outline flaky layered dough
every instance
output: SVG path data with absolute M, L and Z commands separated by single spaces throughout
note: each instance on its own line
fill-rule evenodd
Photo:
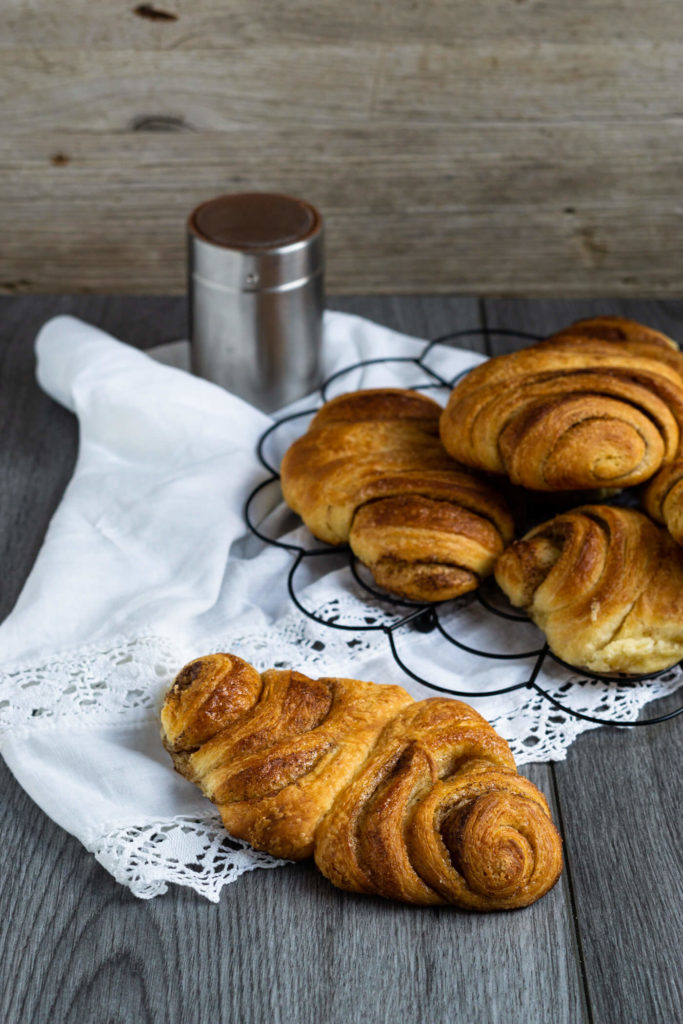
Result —
M 626 318 L 613 316 L 580 320 L 562 332 L 559 337 L 595 337 L 621 345 L 641 356 L 646 356 L 665 363 L 673 369 L 683 378 L 683 355 L 674 341 L 662 333 Z M 665 463 L 648 484 L 643 497 L 644 507 L 652 517 L 665 525 L 672 536 L 678 543 L 683 545 L 683 454 L 679 443 L 679 450 L 673 462 Z
M 437 433 L 441 409 L 435 401 L 419 393 L 398 389 L 375 389 L 343 395 L 325 404 L 314 418 L 306 434 L 289 447 L 281 465 L 281 480 L 284 498 L 317 538 L 336 546 L 348 542 L 356 556 L 369 567 L 376 581 L 392 593 L 420 601 L 437 601 L 452 598 L 475 588 L 482 577 L 491 573 L 495 559 L 513 535 L 513 524 L 503 499 L 495 490 L 455 463 L 442 446 Z
M 667 336 L 624 318 L 603 317 L 577 323 L 543 342 L 517 352 L 495 358 L 471 371 L 454 389 L 441 418 L 441 438 L 448 452 L 464 465 L 507 475 L 513 483 L 538 491 L 620 488 L 644 482 L 677 456 L 683 429 L 683 358 Z
M 512 603 L 525 609 L 546 635 L 551 650 L 569 664 L 597 672 L 637 674 L 660 671 L 683 659 L 683 552 L 663 529 L 635 510 L 591 504 L 559 516 L 531 530 L 524 538 L 512 544 L 496 562 L 495 578 Z
M 683 377 L 683 357 L 676 342 L 668 336 L 650 327 L 628 318 L 617 316 L 599 316 L 579 320 L 552 336 L 551 340 L 586 337 L 614 343 L 631 351 L 636 355 L 664 362 Z
M 658 521 L 664 524 L 671 535 L 679 545 L 683 545 L 683 455 L 679 452 L 678 457 L 670 464 L 666 466 L 654 477 L 645 490 L 643 497 L 643 504 L 649 514 Z
M 217 805 L 228 832 L 262 851 L 297 860 L 313 856 L 322 873 L 339 888 L 420 904 L 452 904 L 472 910 L 514 909 L 534 902 L 551 888 L 562 870 L 561 843 L 542 793 L 517 773 L 509 747 L 477 712 L 459 701 L 437 698 L 416 702 L 401 687 L 339 678 L 312 679 L 292 670 L 269 670 L 262 675 L 235 655 L 215 654 L 192 661 L 179 674 L 166 697 L 161 716 L 163 741 L 180 773 L 198 785 Z

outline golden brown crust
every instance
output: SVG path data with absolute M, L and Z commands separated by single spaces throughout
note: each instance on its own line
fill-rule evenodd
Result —
M 512 482 L 533 490 L 548 491 L 630 486 L 648 480 L 659 468 L 675 459 L 683 431 L 683 358 L 664 335 L 622 318 L 596 318 L 576 324 L 540 343 L 508 355 L 497 357 L 471 371 L 454 389 L 440 420 L 441 439 L 451 455 L 467 466 L 508 475 Z
M 204 793 L 217 804 L 226 828 L 237 837 L 247 839 L 254 847 L 284 858 L 299 859 L 311 856 L 315 830 L 331 793 L 345 785 L 387 721 L 412 698 L 398 686 L 381 687 L 348 679 L 310 679 L 299 672 L 270 670 L 261 676 L 248 666 L 261 682 L 256 700 L 243 706 L 241 715 L 226 714 L 225 726 L 199 747 L 185 749 L 177 742 L 171 746 L 166 731 L 168 700 L 174 701 L 174 683 L 162 713 L 164 740 L 180 773 L 200 785 Z M 191 686 L 204 694 L 216 678 L 203 673 L 201 668 Z M 189 710 L 182 735 L 194 735 L 193 703 L 188 702 Z M 200 659 L 181 671 L 180 678 L 194 665 L 204 665 L 208 659 Z M 219 656 L 236 663 L 241 673 L 241 660 L 228 655 Z
M 495 578 L 513 604 L 524 608 L 546 634 L 551 651 L 570 664 L 597 672 L 646 673 L 668 668 L 683 658 L 683 552 L 663 530 L 635 510 L 592 504 L 561 515 L 531 530 L 525 537 L 509 546 L 495 566 Z
M 166 697 L 162 713 L 165 741 L 170 751 L 193 751 L 256 703 L 261 690 L 261 677 L 252 666 L 235 656 L 219 653 L 196 659 L 185 666 L 177 676 Z
M 580 320 L 563 329 L 548 340 L 589 337 L 615 343 L 638 355 L 659 360 L 664 362 L 683 376 L 683 356 L 679 351 L 677 343 L 665 334 L 631 319 L 618 316 L 600 316 Z
M 331 423 L 393 420 L 420 422 L 425 430 L 438 433 L 438 417 L 442 409 L 432 398 L 420 392 L 395 388 L 381 388 L 345 393 L 326 402 L 316 414 L 310 426 L 317 427 Z
M 319 869 L 338 887 L 421 904 L 452 904 L 474 910 L 513 909 L 534 902 L 554 884 L 562 869 L 561 843 L 542 793 L 517 773 L 508 745 L 475 710 L 458 701 L 439 698 L 416 702 L 401 687 L 334 678 L 314 680 L 294 671 L 266 671 L 255 702 L 243 701 L 245 663 L 229 655 L 219 655 L 221 672 L 205 657 L 184 668 L 169 693 L 162 714 L 162 735 L 178 769 L 216 803 L 228 832 L 269 853 L 298 860 L 314 853 Z M 178 736 L 194 737 L 212 686 L 221 691 L 226 723 L 198 748 L 184 749 Z M 233 666 L 238 697 L 229 700 L 229 664 Z M 178 691 L 186 693 L 184 719 L 177 707 Z M 234 708 L 242 702 L 244 710 L 235 718 Z
M 508 746 L 472 708 L 458 701 L 436 698 L 415 703 L 401 711 L 382 733 L 369 758 L 351 783 L 338 797 L 316 834 L 315 857 L 318 867 L 338 887 L 418 904 L 453 904 L 473 910 L 513 909 L 534 902 L 554 884 L 561 870 L 561 844 L 552 823 L 544 796 L 530 783 L 518 775 Z
M 627 318 L 612 316 L 605 316 L 578 321 L 554 337 L 593 337 L 612 342 L 625 347 L 636 354 L 664 362 L 683 378 L 683 355 L 678 349 L 677 343 L 665 334 Z M 671 535 L 679 544 L 683 544 L 683 459 L 680 448 L 674 461 L 664 465 L 649 482 L 643 498 L 644 507 L 653 518 L 665 524 Z
M 349 542 L 356 556 L 369 566 L 379 584 L 401 596 L 430 601 L 451 598 L 476 587 L 481 577 L 491 572 L 495 558 L 513 535 L 513 523 L 503 499 L 494 489 L 457 465 L 446 453 L 438 437 L 440 405 L 420 393 L 396 389 L 374 389 L 341 396 L 322 406 L 305 435 L 296 441 L 285 454 L 280 472 L 285 501 L 298 513 L 315 536 L 333 545 Z
M 683 457 L 680 453 L 676 460 L 663 468 L 656 475 L 648 484 L 643 496 L 643 504 L 647 512 L 655 519 L 664 524 L 673 538 L 679 545 L 683 545 Z

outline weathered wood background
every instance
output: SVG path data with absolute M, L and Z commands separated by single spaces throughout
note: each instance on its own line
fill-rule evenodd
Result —
M 0 38 L 0 290 L 168 292 L 184 288 L 184 219 L 193 204 L 221 191 L 270 188 L 302 195 L 318 205 L 328 222 L 328 289 L 339 292 L 444 292 L 588 295 L 681 295 L 683 280 L 683 4 L 678 0 L 382 0 L 171 0 L 136 7 L 133 0 L 5 0 Z

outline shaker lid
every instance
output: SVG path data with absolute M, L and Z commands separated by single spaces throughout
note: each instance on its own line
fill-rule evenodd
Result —
M 324 261 L 323 219 L 314 206 L 304 200 L 277 193 L 244 192 L 217 196 L 202 203 L 191 212 L 188 222 L 189 266 L 192 278 L 229 291 L 277 291 L 303 286 L 308 280 L 323 273 Z
M 208 242 L 228 248 L 249 251 L 281 248 L 303 240 L 315 232 L 319 222 L 319 216 L 315 208 L 303 200 L 282 194 L 252 192 L 246 193 L 221 195 L 199 205 L 193 212 L 190 219 L 190 229 Z

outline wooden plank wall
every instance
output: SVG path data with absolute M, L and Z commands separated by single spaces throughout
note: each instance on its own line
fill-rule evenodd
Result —
M 5 0 L 0 41 L 0 291 L 170 292 L 184 288 L 184 219 L 195 202 L 226 190 L 275 189 L 302 195 L 317 204 L 328 222 L 328 290 L 338 292 L 450 292 L 545 295 L 681 295 L 683 279 L 683 5 L 677 0 L 386 0 L 170 0 L 135 8 L 134 0 Z

